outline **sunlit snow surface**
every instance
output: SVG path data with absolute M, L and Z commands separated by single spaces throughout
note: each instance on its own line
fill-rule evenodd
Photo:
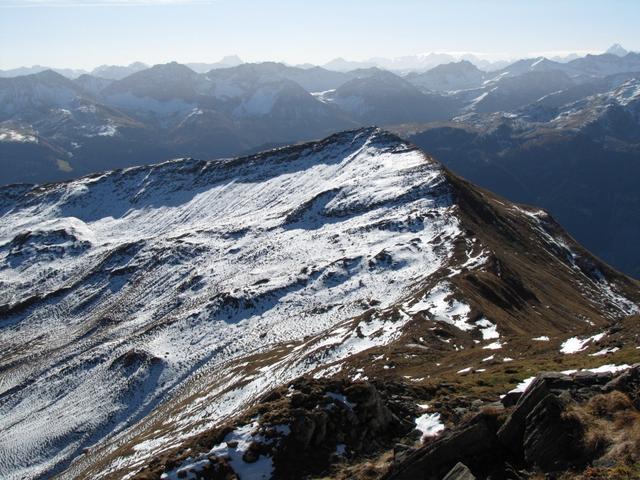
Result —
M 445 425 L 442 422 L 439 413 L 426 413 L 421 415 L 415 419 L 416 429 L 422 433 L 421 440 L 422 441 L 429 437 L 436 436 L 445 429 Z
M 451 255 L 453 239 L 461 234 L 441 168 L 418 151 L 373 128 L 339 135 L 326 142 L 245 159 L 211 162 L 180 160 L 149 167 L 140 167 L 37 188 L 16 197 L 15 190 L 0 190 L 0 303 L 2 307 L 0 347 L 3 372 L 0 388 L 0 478 L 24 478 L 60 470 L 85 447 L 120 431 L 140 419 L 188 378 L 196 384 L 201 372 L 222 372 L 224 364 L 279 344 L 328 333 L 253 376 L 237 388 L 238 376 L 216 375 L 219 388 L 208 391 L 209 401 L 191 405 L 175 423 L 184 428 L 193 417 L 213 423 L 230 415 L 260 393 L 291 378 L 364 349 L 393 340 L 408 317 L 400 312 L 385 313 L 415 282 L 442 267 Z M 176 440 L 162 437 L 135 451 L 133 464 Z M 360 336 L 346 321 L 371 308 L 372 299 L 377 301 L 372 321 L 361 321 Z
M 560 351 L 565 354 L 571 354 L 579 352 L 585 350 L 588 346 L 590 342 L 596 342 L 602 339 L 606 335 L 605 333 L 601 333 L 596 335 L 583 339 L 577 337 L 573 337 L 568 339 L 564 342 L 561 345 Z

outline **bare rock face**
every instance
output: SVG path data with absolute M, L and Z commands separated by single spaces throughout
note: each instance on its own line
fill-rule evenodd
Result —
M 541 400 L 551 393 L 547 386 L 547 384 L 543 377 L 538 377 L 529 387 L 517 403 L 515 408 L 505 423 L 498 432 L 498 437 L 503 444 L 517 454 L 523 438 L 526 425 L 526 417 L 535 407 Z
M 583 429 L 579 422 L 563 418 L 565 406 L 557 396 L 550 394 L 542 399 L 527 416 L 526 421 L 523 442 L 524 457 L 527 464 L 535 465 L 545 472 L 564 470 L 581 461 L 584 454 L 582 446 Z
M 609 391 L 617 390 L 627 394 L 632 401 L 635 407 L 640 410 L 640 364 L 637 365 L 618 376 L 605 385 L 604 390 Z
M 488 419 L 478 416 L 469 423 L 453 431 L 444 434 L 433 442 L 423 447 L 407 457 L 406 462 L 385 478 L 396 480 L 425 479 L 441 480 L 459 460 L 483 470 L 489 459 L 493 462 L 499 462 L 502 456 L 503 449 L 496 437 L 496 427 Z
M 476 478 L 466 466 L 462 463 L 458 462 L 449 472 L 442 480 L 476 480 Z
M 601 420 L 609 416 L 612 422 L 616 412 L 625 411 L 629 418 L 635 418 L 638 411 L 633 402 L 637 400 L 637 381 L 640 376 L 640 365 L 634 365 L 621 374 L 583 372 L 573 375 L 558 373 L 542 373 L 529 386 L 505 420 L 480 414 L 467 422 L 444 433 L 437 439 L 413 452 L 397 456 L 398 460 L 384 479 L 403 480 L 415 479 L 440 480 L 487 478 L 494 479 L 511 479 L 528 478 L 528 471 L 538 471 L 549 473 L 580 469 L 586 465 L 608 463 L 601 448 L 595 448 L 587 442 L 587 430 L 594 427 L 586 417 L 593 414 Z M 623 442 L 634 435 L 632 427 L 625 435 L 625 427 L 611 423 L 611 428 L 619 428 L 616 438 Z M 583 411 L 584 418 L 574 413 Z

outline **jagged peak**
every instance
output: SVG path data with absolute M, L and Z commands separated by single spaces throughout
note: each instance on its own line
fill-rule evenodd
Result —
M 617 56 L 622 57 L 626 56 L 629 52 L 629 51 L 622 47 L 619 43 L 615 43 L 605 51 L 606 54 L 612 54 Z

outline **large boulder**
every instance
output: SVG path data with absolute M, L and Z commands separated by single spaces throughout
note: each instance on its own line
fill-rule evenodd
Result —
M 551 472 L 564 470 L 580 462 L 583 457 L 583 429 L 580 422 L 562 415 L 566 405 L 556 396 L 550 393 L 540 401 L 526 417 L 523 444 L 524 457 L 527 464 L 535 466 L 545 472 Z
M 523 456 L 522 447 L 523 440 L 526 424 L 526 419 L 540 401 L 551 394 L 548 384 L 547 376 L 539 376 L 532 382 L 518 401 L 513 411 L 499 430 L 497 435 L 502 444 L 515 455 L 521 457 Z
M 449 472 L 442 480 L 476 480 L 476 478 L 464 463 L 458 462 Z
M 446 433 L 407 457 L 402 463 L 394 468 L 384 478 L 391 480 L 414 480 L 418 479 L 431 480 L 441 480 L 459 461 L 481 471 L 490 470 L 495 464 L 501 462 L 503 449 L 496 437 L 496 424 L 480 414 L 463 427 Z
M 581 402 L 603 391 L 606 384 L 612 380 L 614 374 L 608 372 L 602 373 L 580 372 L 573 375 L 569 375 L 561 373 L 544 373 L 535 378 L 522 395 L 518 399 L 514 409 L 498 432 L 498 436 L 501 441 L 516 457 L 523 459 L 524 453 L 523 446 L 525 431 L 527 423 L 527 418 L 540 402 L 550 395 L 571 399 Z
M 626 394 L 631 400 L 636 408 L 640 410 L 640 364 L 636 364 L 606 384 L 604 388 L 606 392 L 617 390 Z

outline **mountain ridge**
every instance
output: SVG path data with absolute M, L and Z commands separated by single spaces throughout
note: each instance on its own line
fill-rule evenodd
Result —
M 3 367 L 10 380 L 0 398 L 5 421 L 40 424 L 40 437 L 22 437 L 11 426 L 7 431 L 16 464 L 0 463 L 2 475 L 46 475 L 68 469 L 62 478 L 101 478 L 132 473 L 164 447 L 217 427 L 270 390 L 304 375 L 355 375 L 360 368 L 380 377 L 442 355 L 464 362 L 491 349 L 514 357 L 531 336 L 545 333 L 560 341 L 631 314 L 638 308 L 638 283 L 603 265 L 580 247 L 543 211 L 512 205 L 460 179 L 411 144 L 374 127 L 340 133 L 323 140 L 218 162 L 187 159 L 93 175 L 78 180 L 32 187 L 18 186 L 1 189 L 2 283 L 12 289 L 3 295 Z M 54 426 L 26 406 L 49 398 L 63 384 L 65 394 L 47 408 L 64 416 Z M 38 342 L 39 332 L 52 314 L 58 321 L 45 347 Z M 393 357 L 393 370 L 367 360 L 381 349 Z M 407 342 L 418 342 L 428 349 L 412 347 L 426 357 L 403 357 Z M 100 405 L 87 395 L 86 386 L 99 389 L 108 380 L 110 389 L 99 394 Z M 79 401 L 85 413 L 66 410 Z M 68 463 L 95 442 L 97 448 Z M 39 275 L 42 268 L 51 269 L 46 279 Z

